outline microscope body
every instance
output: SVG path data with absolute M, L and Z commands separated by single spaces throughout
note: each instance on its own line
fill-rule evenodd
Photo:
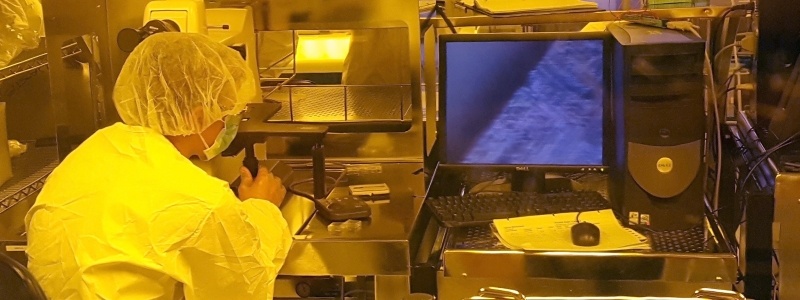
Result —
M 258 80 L 259 76 L 257 57 L 257 41 L 252 7 L 232 8 L 206 8 L 204 1 L 186 0 L 157 0 L 147 3 L 143 15 L 143 26 L 137 29 L 127 28 L 119 32 L 117 38 L 118 45 L 124 52 L 129 52 L 144 39 L 151 35 L 161 32 L 182 32 L 203 34 L 239 52 L 247 64 L 254 77 Z M 262 102 L 260 83 L 255 80 L 257 94 L 248 102 L 255 103 Z

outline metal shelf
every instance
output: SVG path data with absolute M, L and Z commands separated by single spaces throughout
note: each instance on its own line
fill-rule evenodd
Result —
M 509 25 L 532 24 L 567 23 L 611 21 L 618 20 L 620 16 L 628 12 L 625 11 L 572 12 L 564 12 L 535 15 L 525 15 L 505 17 L 493 17 L 474 12 L 467 9 L 460 5 L 456 5 L 456 9 L 452 11 L 448 11 L 449 18 L 455 27 L 472 26 Z M 647 12 L 661 19 L 672 19 L 714 18 L 722 14 L 728 8 L 720 6 L 713 6 L 709 7 L 699 7 L 664 9 L 651 9 Z M 437 16 L 431 19 L 431 23 L 438 28 L 445 28 L 446 24 L 442 18 Z M 420 22 L 424 22 L 425 18 L 421 18 Z
M 0 187 L 0 213 L 2 213 L 33 194 L 39 191 L 43 186 L 46 179 L 53 170 L 58 164 L 58 159 L 56 147 L 42 147 L 30 149 L 25 153 L 18 157 L 12 159 L 12 169 L 15 175 Z
M 14 77 L 18 75 L 42 68 L 48 65 L 47 58 L 47 53 L 43 53 L 14 64 L 8 66 L 4 68 L 0 69 L 0 82 Z M 68 58 L 79 54 L 81 51 L 76 42 L 62 48 L 62 58 Z

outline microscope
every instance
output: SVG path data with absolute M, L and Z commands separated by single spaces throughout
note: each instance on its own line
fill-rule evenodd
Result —
M 253 73 L 255 78 L 259 78 L 256 48 L 256 34 L 252 9 L 248 7 L 240 8 L 206 8 L 203 0 L 158 0 L 147 3 L 144 14 L 144 25 L 139 28 L 125 28 L 117 34 L 117 46 L 124 52 L 130 52 L 147 37 L 163 32 L 185 32 L 205 34 L 217 41 L 239 52 Z M 313 200 L 318 211 L 325 218 L 331 221 L 340 221 L 370 217 L 371 212 L 369 206 L 362 201 L 351 198 L 329 199 L 327 194 L 323 140 L 330 128 L 326 125 L 283 123 L 268 123 L 267 121 L 281 109 L 280 103 L 263 102 L 259 85 L 257 96 L 250 100 L 243 113 L 237 136 L 222 154 L 224 156 L 237 156 L 243 149 L 245 153 L 243 164 L 254 177 L 258 174 L 259 162 L 255 154 L 255 144 L 264 143 L 270 137 L 292 137 L 312 142 L 312 165 L 313 195 L 301 195 Z M 230 185 L 236 194 L 241 177 Z

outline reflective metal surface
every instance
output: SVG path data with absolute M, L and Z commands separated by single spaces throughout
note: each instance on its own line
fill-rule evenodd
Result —
M 351 0 L 338 0 L 334 1 L 318 0 L 297 1 L 289 0 L 272 0 L 263 2 L 264 22 L 263 30 L 305 30 L 328 29 L 376 28 L 407 27 L 412 28 L 414 22 L 418 22 L 418 3 L 414 1 L 375 0 L 371 1 Z
M 671 297 L 667 298 L 659 297 L 632 297 L 618 296 L 596 297 L 560 297 L 556 298 L 552 297 L 526 297 L 517 291 L 508 289 L 493 287 L 481 288 L 476 297 L 470 297 L 469 300 L 509 299 L 520 300 L 545 299 L 584 300 L 657 300 L 662 299 L 666 300 L 689 299 L 725 300 L 746 300 L 744 296 L 738 293 L 729 291 L 705 288 L 695 291 L 694 297 L 690 298 L 682 297 Z
M 330 233 L 326 227 L 331 223 L 316 215 L 310 221 L 296 236 L 285 265 L 280 271 L 281 275 L 305 276 L 326 275 L 389 275 L 410 276 L 410 253 L 413 228 L 420 210 L 424 190 L 422 173 L 416 173 L 422 166 L 418 163 L 391 163 L 380 165 L 381 173 L 348 174 L 332 192 L 332 196 L 345 195 L 349 192 L 346 185 L 374 183 L 386 183 L 391 190 L 390 199 L 369 202 L 372 212 L 371 218 L 363 222 L 360 230 L 354 232 Z M 284 209 L 284 215 L 291 214 Z
M 779 299 L 800 299 L 800 264 L 800 236 L 798 232 L 800 228 L 800 185 L 800 173 L 781 173 L 776 178 L 775 191 L 774 195 L 775 203 L 775 220 L 773 226 L 774 249 L 776 249 L 779 262 Z
M 292 112 L 295 117 L 340 121 L 357 121 L 367 119 L 387 119 L 410 121 L 412 127 L 406 132 L 383 132 L 378 128 L 366 128 L 364 133 L 329 134 L 325 142 L 327 157 L 345 160 L 394 160 L 398 159 L 421 161 L 423 156 L 423 139 L 420 71 L 420 41 L 418 3 L 414 1 L 376 0 L 371 1 L 349 0 L 328 1 L 324 0 L 294 1 L 290 0 L 261 1 L 254 7 L 263 18 L 256 27 L 265 31 L 309 31 L 352 30 L 355 37 L 360 29 L 402 30 L 404 34 L 378 35 L 402 40 L 386 41 L 394 45 L 404 45 L 409 51 L 398 51 L 400 61 L 389 66 L 370 65 L 370 68 L 392 68 L 385 71 L 401 74 L 408 74 L 408 78 L 398 82 L 370 82 L 369 85 L 387 85 L 389 89 L 377 86 L 370 91 L 350 88 L 346 94 L 338 90 L 329 92 L 328 99 L 321 103 L 314 102 L 311 96 L 302 101 L 306 103 Z M 276 138 L 269 141 L 270 156 L 284 158 L 295 158 L 307 156 L 291 138 Z M 353 57 L 351 65 L 363 64 L 362 60 L 368 62 L 374 57 L 393 56 L 386 53 L 369 53 L 362 57 Z M 294 87 L 307 93 L 332 89 L 311 85 L 304 87 Z M 391 110 L 371 107 L 386 101 L 391 102 Z M 347 98 L 372 105 L 360 105 L 341 100 L 343 94 Z M 391 88 L 398 85 L 404 85 L 400 96 Z M 350 47 L 350 51 L 358 50 L 360 54 L 364 49 Z M 372 99 L 365 102 L 364 96 Z M 365 83 L 345 83 L 359 85 Z
M 118 119 L 111 97 L 114 83 L 126 56 L 116 45 L 116 34 L 124 27 L 138 28 L 142 23 L 143 9 L 148 0 L 113 1 L 99 0 L 76 0 L 70 1 L 42 0 L 45 21 L 51 96 L 56 118 L 55 122 L 59 129 L 59 157 L 63 158 L 69 150 L 71 136 L 86 137 L 99 128 L 112 123 Z M 62 60 L 61 47 L 77 42 L 84 47 L 78 60 Z
M 444 264 L 439 274 L 439 296 L 445 299 L 460 299 L 471 296 L 469 292 L 488 286 L 499 286 L 513 288 L 528 295 L 545 296 L 610 296 L 619 295 L 642 296 L 667 296 L 690 295 L 692 291 L 705 287 L 729 289 L 735 280 L 736 261 L 732 255 L 620 253 L 579 253 L 553 252 L 529 253 L 508 250 L 502 251 L 446 250 L 443 257 Z
M 536 24 L 545 24 L 566 23 L 587 22 L 610 21 L 618 20 L 621 15 L 627 13 L 623 11 L 610 12 L 610 11 L 575 13 L 564 13 L 540 15 L 515 17 L 508 17 L 494 18 L 467 10 L 457 5 L 453 5 L 448 1 L 449 6 L 446 11 L 450 20 L 455 27 L 466 26 L 509 25 Z M 720 15 L 727 7 L 716 6 L 714 7 L 704 7 L 661 9 L 651 9 L 647 11 L 660 19 L 712 18 Z M 438 17 L 433 19 L 434 26 L 442 28 L 446 26 L 443 19 Z
M 699 288 L 730 289 L 736 279 L 737 262 L 735 257 L 728 249 L 715 219 L 709 219 L 705 228 L 667 237 L 678 243 L 658 243 L 655 237 L 665 233 L 679 233 L 668 231 L 645 233 L 651 238 L 653 251 L 587 252 L 557 252 L 509 250 L 494 236 L 488 226 L 447 229 L 438 276 L 439 297 L 445 299 L 463 299 L 475 296 L 478 289 L 486 287 L 501 287 L 515 290 L 527 296 L 575 297 L 580 296 L 633 296 L 686 297 Z M 439 167 L 434 175 L 428 195 L 432 196 L 456 193 L 464 182 L 475 183 L 498 177 L 492 170 L 451 170 Z M 572 179 L 577 186 L 593 186 L 592 190 L 604 191 L 605 176 L 598 174 Z
M 387 300 L 406 299 L 405 296 L 409 295 L 410 287 L 409 278 L 406 276 L 375 276 L 375 300 Z
M 503 278 L 471 278 L 465 277 L 449 278 L 439 274 L 439 299 L 480 299 L 482 298 L 470 298 L 476 296 L 479 289 L 488 286 L 512 287 L 516 290 L 524 291 L 528 299 L 548 299 L 545 297 L 553 297 L 549 299 L 604 299 L 600 296 L 610 299 L 631 299 L 617 296 L 624 295 L 628 297 L 665 297 L 688 297 L 695 290 L 709 286 L 720 289 L 730 289 L 730 283 L 708 283 L 673 281 L 611 280 L 593 280 L 513 277 Z

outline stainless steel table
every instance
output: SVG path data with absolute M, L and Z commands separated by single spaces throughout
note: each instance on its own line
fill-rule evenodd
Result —
M 369 201 L 372 212 L 371 218 L 363 221 L 361 229 L 353 232 L 331 233 L 327 228 L 330 222 L 313 213 L 313 203 L 309 200 L 293 196 L 282 208 L 285 217 L 296 231 L 295 240 L 280 275 L 291 276 L 374 276 L 375 299 L 399 299 L 410 291 L 409 280 L 411 265 L 411 252 L 415 247 L 413 233 L 425 192 L 423 172 L 419 172 L 422 167 L 422 163 L 383 163 L 379 164 L 361 165 L 347 170 L 330 194 L 334 196 L 348 193 L 347 185 L 375 183 L 386 183 L 391 191 L 389 199 Z

